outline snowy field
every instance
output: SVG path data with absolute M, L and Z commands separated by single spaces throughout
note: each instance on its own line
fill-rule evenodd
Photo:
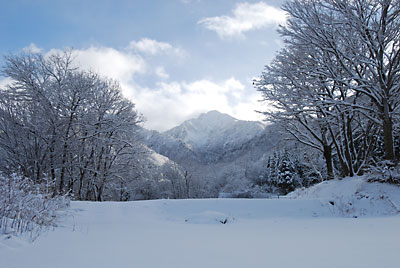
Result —
M 227 267 L 259 267 L 334 268 L 347 267 L 352 268 L 363 267 L 395 268 L 400 267 L 400 217 L 398 213 L 400 201 L 400 187 L 378 184 L 368 184 L 359 178 L 351 180 L 335 181 L 323 183 L 305 191 L 298 191 L 285 198 L 248 200 L 244 199 L 172 200 L 163 200 L 120 203 L 116 202 L 93 203 L 89 202 L 73 202 L 55 230 L 47 232 L 31 244 L 23 237 L 0 237 L 0 268 L 71 268 L 150 267 L 154 268 Z

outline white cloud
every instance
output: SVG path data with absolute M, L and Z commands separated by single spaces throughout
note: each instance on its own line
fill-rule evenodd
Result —
M 155 73 L 159 78 L 163 79 L 167 79 L 169 78 L 169 74 L 168 74 L 163 66 L 159 66 L 155 68 Z
M 4 87 L 5 87 L 13 82 L 13 80 L 12 79 L 8 77 L 2 78 L 0 76 L 0 89 L 4 89 Z
M 232 12 L 232 16 L 221 16 L 204 18 L 197 22 L 210 30 L 214 31 L 222 38 L 238 36 L 240 37 L 244 37 L 244 33 L 253 30 L 260 29 L 285 23 L 286 19 L 286 12 L 262 2 L 252 4 L 245 2 L 236 5 L 235 9 Z
M 263 104 L 259 101 L 260 97 L 259 94 L 254 94 L 248 95 L 247 101 L 243 101 L 238 103 L 237 105 L 233 107 L 232 115 L 236 118 L 242 120 L 244 120 L 261 121 L 265 119 L 265 116 L 255 111 L 261 111 L 265 110 L 265 104 Z
M 147 128 L 163 131 L 175 126 L 201 113 L 211 110 L 217 110 L 231 115 L 240 119 L 257 120 L 257 115 L 254 111 L 255 98 L 250 97 L 243 83 L 233 77 L 219 81 L 215 81 L 207 79 L 202 79 L 188 82 L 184 81 L 175 81 L 165 82 L 169 77 L 164 66 L 152 66 L 138 54 L 134 54 L 128 51 L 120 51 L 112 48 L 102 47 L 91 47 L 84 50 L 74 50 L 73 54 L 76 58 L 76 62 L 83 68 L 92 70 L 102 75 L 116 79 L 120 82 L 124 95 L 135 103 L 138 110 L 147 119 L 145 124 Z M 140 78 L 156 74 L 155 86 L 150 87 Z
M 37 46 L 36 44 L 32 43 L 30 43 L 30 45 L 26 47 L 25 47 L 21 50 L 26 53 L 41 53 L 42 51 L 42 49 L 38 47 Z
M 73 50 L 73 56 L 75 57 L 75 61 L 80 67 L 94 71 L 104 76 L 119 80 L 121 83 L 130 81 L 135 74 L 143 74 L 147 72 L 149 68 L 143 58 L 138 55 L 127 53 L 108 47 L 96 47 L 92 46 L 87 49 L 81 50 Z
M 148 54 L 154 55 L 159 53 L 168 51 L 172 49 L 172 46 L 168 43 L 162 42 L 158 42 L 158 41 L 146 38 L 142 38 L 141 40 L 137 41 L 131 41 L 128 47 L 128 48 L 137 50 L 137 51 Z
M 182 2 L 180 3 L 186 4 L 190 4 L 194 2 L 195 0 L 179 0 Z M 196 0 L 196 2 L 198 2 L 198 3 L 202 1 L 200 0 Z
M 212 110 L 218 110 L 240 119 L 251 120 L 260 120 L 259 115 L 254 110 L 256 106 L 258 95 L 254 94 L 249 95 L 245 90 L 245 86 L 238 80 L 232 77 L 218 82 L 205 79 L 189 82 L 181 82 L 159 83 L 157 89 L 139 88 L 134 89 L 135 93 L 134 97 L 139 111 L 143 113 L 147 119 L 145 126 L 151 129 L 156 129 L 162 131 L 166 130 L 181 123 L 185 120 L 192 118 L 198 114 Z
M 174 47 L 170 44 L 166 42 L 161 42 L 147 38 L 143 38 L 138 41 L 134 41 L 134 40 L 129 43 L 128 49 L 130 49 L 136 51 L 140 53 L 151 55 L 155 55 L 165 53 L 171 53 L 180 56 L 184 56 L 186 52 L 179 48 L 175 47 Z
M 153 74 L 164 81 L 170 77 L 164 66 L 160 65 L 157 66 L 150 64 L 152 59 L 162 62 L 167 56 L 172 54 L 181 59 L 188 54 L 183 49 L 175 47 L 168 43 L 158 41 L 146 38 L 137 41 L 131 41 L 127 49 L 118 50 L 110 47 L 96 46 L 92 46 L 86 49 L 72 50 L 73 57 L 77 66 L 96 72 L 104 76 L 119 80 L 122 84 L 130 81 L 134 75 L 142 75 Z M 63 51 L 58 49 L 53 49 L 46 53 L 48 55 L 61 52 Z M 28 47 L 35 48 L 34 43 Z M 144 56 L 149 56 L 150 54 L 151 58 Z

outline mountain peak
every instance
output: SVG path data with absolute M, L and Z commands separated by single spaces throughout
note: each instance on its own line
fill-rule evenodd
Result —
M 233 118 L 233 117 L 227 114 L 221 112 L 217 110 L 212 110 L 207 112 L 206 112 L 199 115 L 199 117 L 204 116 L 223 117 L 229 117 Z
M 206 113 L 200 114 L 197 120 L 211 120 L 209 121 L 214 122 L 216 121 L 220 123 L 221 121 L 228 122 L 234 122 L 238 121 L 238 120 L 228 114 L 222 113 L 216 110 L 213 110 Z M 194 120 L 196 120 L 195 118 Z
M 236 119 L 229 115 L 214 110 L 202 114 L 196 118 L 185 121 L 180 125 L 166 132 L 165 133 L 177 139 L 181 140 L 191 148 L 198 149 L 217 148 L 227 146 L 227 144 L 238 144 L 250 139 L 261 134 L 263 132 L 264 128 L 260 122 L 243 121 Z
M 208 128 L 222 128 L 230 125 L 233 124 L 238 121 L 238 120 L 227 114 L 225 114 L 215 110 L 206 113 L 200 114 L 198 118 L 190 120 L 187 121 L 191 123 L 192 124 L 194 124 Z

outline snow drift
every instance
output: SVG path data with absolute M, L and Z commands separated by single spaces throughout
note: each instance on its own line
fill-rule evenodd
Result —
M 302 200 L 318 199 L 322 207 L 328 207 L 331 211 L 333 215 L 358 217 L 361 216 L 369 216 L 392 215 L 400 213 L 400 187 L 396 185 L 387 184 L 375 182 L 371 183 L 367 181 L 367 177 L 362 176 L 358 177 L 349 177 L 339 180 L 326 181 L 306 189 L 298 189 L 286 196 L 288 198 Z

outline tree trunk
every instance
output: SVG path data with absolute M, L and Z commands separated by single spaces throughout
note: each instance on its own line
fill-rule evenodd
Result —
M 55 167 L 54 160 L 54 146 L 52 141 L 52 145 L 50 147 L 50 152 L 49 156 L 50 164 L 50 170 L 51 180 L 53 184 L 54 182 L 54 188 L 53 197 L 58 195 L 56 181 Z
M 351 147 L 351 145 L 348 137 L 351 132 L 351 127 L 350 122 L 348 118 L 345 119 L 344 114 L 342 120 L 343 124 L 342 128 L 343 144 L 343 148 L 345 161 L 347 168 L 348 172 L 347 176 L 354 177 L 353 160 L 350 147 Z
M 394 146 L 393 135 L 393 123 L 389 113 L 389 106 L 387 102 L 388 101 L 384 101 L 383 114 L 383 126 L 384 144 L 385 156 L 385 160 L 395 160 Z
M 323 148 L 323 153 L 326 164 L 327 172 L 327 179 L 329 180 L 334 179 L 333 163 L 332 156 L 332 150 L 331 146 L 327 145 L 324 145 Z

